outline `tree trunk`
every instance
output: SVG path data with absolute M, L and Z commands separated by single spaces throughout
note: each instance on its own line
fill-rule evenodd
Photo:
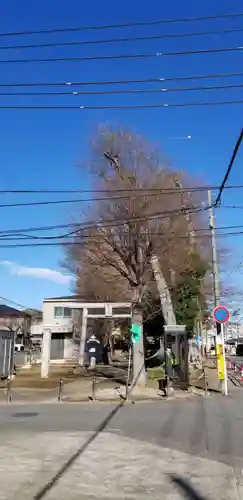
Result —
M 82 319 L 82 323 L 80 332 L 80 336 L 79 355 L 79 364 L 82 368 L 84 366 L 85 356 L 86 339 L 87 331 L 87 315 L 88 311 L 87 308 L 84 308 L 83 310 Z
M 146 387 L 146 372 L 144 362 L 144 350 L 143 327 L 143 314 L 142 310 L 140 297 L 138 297 L 138 288 L 134 289 L 132 305 L 132 324 L 136 323 L 136 324 L 140 325 L 141 330 L 141 334 L 139 339 L 137 343 L 133 345 L 133 360 L 132 383 L 132 387 L 138 387 L 142 388 Z
M 170 294 L 169 289 L 160 267 L 159 261 L 156 255 L 153 255 L 151 259 L 151 264 L 153 272 L 156 282 L 160 298 L 161 306 L 164 318 L 166 324 L 172 325 L 176 325 L 176 319 Z

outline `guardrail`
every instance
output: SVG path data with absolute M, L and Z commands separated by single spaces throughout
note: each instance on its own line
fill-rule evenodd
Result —
M 242 371 L 243 367 L 243 363 L 241 362 L 235 361 L 230 358 L 227 355 L 226 357 L 226 366 L 227 370 L 232 370 L 238 372 Z
M 241 363 L 237 361 L 232 360 L 232 359 L 226 356 L 226 367 L 228 375 L 228 377 L 232 384 L 237 387 L 243 387 L 243 363 Z

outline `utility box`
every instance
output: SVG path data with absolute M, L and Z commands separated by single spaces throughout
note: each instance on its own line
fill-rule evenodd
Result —
M 14 367 L 14 345 L 15 333 L 7 329 L 2 328 L 0 331 L 0 379 L 4 379 L 11 375 Z

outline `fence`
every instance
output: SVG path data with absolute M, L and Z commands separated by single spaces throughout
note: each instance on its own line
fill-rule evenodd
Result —
M 232 358 L 226 357 L 226 366 L 228 377 L 232 384 L 237 387 L 243 387 L 243 363 L 230 359 Z
M 14 332 L 7 330 L 0 330 L 0 376 L 2 379 L 7 377 L 11 374 L 13 370 L 14 360 Z

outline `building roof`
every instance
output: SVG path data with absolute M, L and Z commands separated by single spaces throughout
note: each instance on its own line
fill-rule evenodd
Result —
M 48 301 L 68 301 L 73 302 L 92 303 L 96 302 L 99 303 L 113 303 L 114 301 L 98 300 L 94 299 L 88 299 L 78 295 L 69 295 L 71 296 L 67 296 L 53 297 L 45 298 L 43 302 Z M 124 302 L 123 300 L 122 304 Z
M 53 297 L 49 297 L 44 299 L 44 303 L 46 301 L 66 301 L 64 300 L 74 301 L 89 302 L 82 297 L 77 295 L 71 295 L 69 296 L 65 296 Z
M 125 306 L 125 305 L 130 306 L 130 302 L 121 301 L 103 300 L 88 299 L 78 295 L 71 295 L 69 296 L 52 297 L 46 298 L 42 301 L 45 302 L 76 302 L 90 304 L 96 304 L 97 302 L 97 305 L 102 304 L 114 304 Z
M 4 304 L 0 304 L 0 318 L 9 317 L 28 317 L 29 315 L 24 312 L 6 305 Z

